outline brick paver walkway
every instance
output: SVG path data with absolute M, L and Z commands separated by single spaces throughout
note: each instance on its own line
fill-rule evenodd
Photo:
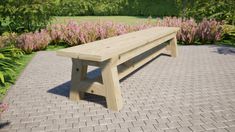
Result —
M 71 66 L 71 60 L 67 58 L 57 57 L 54 52 L 38 52 L 36 56 L 28 66 L 14 86 L 10 90 L 4 101 L 10 105 L 9 110 L 3 113 L 1 118 L 1 122 L 4 126 L 0 131 L 7 131 L 11 132 L 20 131 L 24 132 L 31 131 L 67 131 L 65 132 L 78 131 L 115 131 L 120 132 L 159 131 L 185 132 L 196 131 L 225 131 L 235 132 L 235 53 L 226 49 L 225 50 L 221 47 L 211 46 L 179 46 L 179 57 L 173 58 L 166 56 L 161 56 L 153 61 L 122 81 L 120 82 L 124 104 L 124 108 L 119 112 L 110 111 L 104 107 L 105 103 L 104 98 L 91 95 L 87 95 L 85 100 L 78 102 L 73 102 L 68 99 L 69 85 Z M 223 54 L 224 50 L 227 54 Z

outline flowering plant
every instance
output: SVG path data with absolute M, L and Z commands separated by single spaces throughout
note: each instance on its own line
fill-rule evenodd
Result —
M 17 46 L 24 50 L 26 53 L 30 53 L 34 51 L 45 49 L 49 43 L 55 44 L 59 42 L 65 42 L 69 46 L 73 46 L 91 42 L 94 41 L 107 38 L 124 34 L 129 32 L 141 30 L 157 26 L 170 27 L 180 27 L 180 31 L 177 34 L 177 40 L 183 44 L 195 44 L 196 42 L 205 43 L 219 41 L 222 37 L 223 32 L 222 25 L 223 23 L 213 20 L 209 20 L 205 19 L 198 23 L 192 18 L 188 19 L 173 17 L 166 17 L 162 19 L 157 19 L 157 22 L 154 23 L 148 22 L 130 26 L 130 25 L 119 23 L 115 23 L 110 21 L 104 22 L 85 22 L 78 24 L 73 21 L 68 22 L 66 25 L 58 24 L 53 25 L 46 29 L 39 31 L 28 33 L 23 34 L 18 37 L 16 43 L 17 41 Z
M 0 103 L 0 114 L 8 109 L 8 104 L 2 103 Z

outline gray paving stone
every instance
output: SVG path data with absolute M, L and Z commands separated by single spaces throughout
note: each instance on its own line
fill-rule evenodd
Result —
M 59 125 L 59 129 L 72 129 L 73 128 L 73 124 L 72 123 L 70 124 L 63 124 Z
M 180 127 L 176 129 L 180 132 L 192 132 L 192 130 L 188 127 Z
M 195 126 L 197 125 L 193 126 L 188 127 L 194 132 L 198 132 L 206 130 L 205 129 L 199 125 Z
M 199 119 L 197 120 L 191 120 L 189 121 L 193 124 L 191 125 L 201 125 L 205 123 L 203 122 Z
M 221 122 L 217 122 L 219 123 L 213 123 L 214 126 L 218 128 L 224 128 L 228 127 L 225 123 Z
M 87 121 L 86 124 L 88 126 L 94 126 L 99 125 L 99 122 L 97 121 Z
M 166 132 L 177 132 L 179 131 L 175 128 L 176 129 L 168 129 L 164 131 Z
M 166 123 L 161 123 L 157 124 L 154 124 L 155 128 L 162 130 L 164 130 L 169 129 L 169 128 Z
M 206 130 L 213 130 L 217 128 L 212 124 L 203 124 L 202 127 Z
M 148 125 L 158 124 L 157 120 L 151 119 L 147 120 L 144 120 L 145 124 Z
M 51 124 L 47 126 L 45 126 L 45 131 L 58 131 L 60 129 L 60 125 L 56 124 Z
M 178 124 L 179 122 L 180 126 L 184 127 L 187 126 L 192 126 L 192 124 L 188 121 L 179 121 Z
M 140 128 L 142 127 L 132 127 L 134 128 L 129 128 L 129 132 L 142 132 L 144 131 Z
M 133 127 L 133 124 L 130 122 L 122 122 L 124 123 L 119 123 L 120 127 L 123 128 L 128 128 Z
M 227 130 L 223 128 L 219 128 L 219 129 L 214 130 L 214 132 L 229 132 Z
M 181 126 L 180 125 L 178 122 L 170 122 L 172 123 L 167 123 L 167 126 L 171 129 L 177 128 Z
M 152 132 L 156 131 L 156 128 L 152 125 L 145 125 L 147 126 L 143 126 L 141 127 L 144 132 Z
M 145 125 L 144 121 L 136 121 L 132 122 L 132 123 L 134 127 L 138 127 L 145 126 Z
M 71 129 L 64 130 L 67 132 L 79 132 L 79 128 L 73 128 Z
M 168 119 L 170 122 L 174 122 L 181 121 L 180 117 L 178 116 L 170 116 L 172 117 L 168 117 Z
M 86 122 L 79 122 L 77 123 L 71 123 L 73 124 L 73 128 L 79 128 L 86 127 Z
M 235 127 L 230 127 L 225 129 L 228 130 L 230 132 L 235 132 Z
M 34 127 L 30 130 L 35 131 L 42 131 L 40 132 L 45 131 L 45 127 Z
M 227 126 L 231 127 L 235 127 L 235 120 L 232 121 L 224 122 Z
M 118 124 L 109 124 L 111 125 L 107 125 L 108 130 L 119 129 L 120 129 L 120 125 Z
M 102 125 L 112 124 L 112 120 L 110 119 L 101 119 L 103 120 L 99 120 L 99 124 Z
M 90 132 L 94 130 L 93 127 L 82 127 L 81 129 L 80 127 L 80 132 Z
M 124 122 L 124 119 L 122 118 L 116 118 L 118 117 L 111 119 L 111 122 L 114 123 L 120 123 Z
M 3 101 L 9 104 L 9 111 L 2 113 L 0 123 L 9 122 L 10 124 L 3 127 L 0 131 L 7 131 L 11 132 L 18 131 L 64 131 L 68 132 L 73 131 L 114 131 L 118 132 L 125 131 L 133 132 L 142 131 L 177 131 L 181 132 L 198 131 L 225 131 L 234 132 L 235 120 L 235 66 L 235 54 L 226 54 L 218 53 L 218 50 L 225 47 L 215 46 L 179 46 L 179 56 L 176 58 L 165 56 L 161 56 L 144 66 L 128 77 L 120 81 L 121 88 L 124 104 L 124 108 L 118 112 L 111 111 L 104 107 L 106 102 L 104 98 L 97 96 L 87 94 L 84 100 L 77 102 L 68 99 L 71 73 L 71 59 L 56 56 L 54 52 L 45 51 L 37 52 L 37 54 L 23 72 L 16 83 L 10 89 Z M 98 73 L 95 67 L 88 67 L 90 72 L 88 76 L 92 76 Z
M 96 125 L 98 126 L 94 126 L 94 131 L 107 131 L 107 126 L 105 125 Z
M 129 132 L 129 130 L 127 129 L 116 129 L 115 132 Z

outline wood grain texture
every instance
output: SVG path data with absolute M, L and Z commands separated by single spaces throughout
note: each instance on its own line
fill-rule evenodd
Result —
M 102 84 L 98 82 L 85 80 L 86 81 L 80 81 L 78 85 L 76 86 L 80 89 L 78 89 L 79 93 L 82 92 L 93 94 L 102 96 L 106 96 L 106 92 L 104 88 L 103 84 Z
M 83 92 L 79 92 L 79 87 L 78 87 L 80 82 L 86 78 L 87 69 L 87 65 L 83 65 L 81 60 L 76 59 L 72 59 L 72 68 L 71 81 L 71 85 L 69 98 L 72 100 L 78 101 L 79 100 L 83 98 L 84 94 Z
M 103 82 L 104 88 L 105 86 L 106 94 L 106 100 L 108 108 L 115 111 L 119 111 L 123 107 L 123 103 L 121 94 L 121 90 L 119 84 L 119 80 L 117 68 L 117 63 L 118 57 L 115 57 L 102 64 L 101 70 Z
M 64 49 L 57 51 L 57 55 L 74 58 L 101 62 L 108 59 L 112 58 L 113 56 L 122 54 L 128 51 L 146 44 L 147 43 L 151 42 L 164 37 L 168 36 L 173 33 L 176 33 L 179 29 L 180 28 L 172 27 L 153 27 L 155 28 L 151 28 L 139 31 L 126 34 L 114 37 L 89 43 L 82 45 L 76 46 L 69 48 Z
M 123 65 L 121 66 L 120 64 L 119 73 L 119 79 L 121 79 L 125 77 L 129 74 L 131 73 L 142 66 L 156 57 L 162 53 L 163 53 L 163 50 L 165 49 L 160 49 L 152 53 L 148 53 L 148 55 L 144 57 L 139 56 L 141 57 L 137 58 L 135 62 L 132 62 L 132 65 Z
M 119 56 L 118 64 L 120 64 L 126 61 L 132 59 L 130 58 L 134 58 L 134 57 L 139 55 L 149 50 L 150 50 L 155 47 L 169 40 L 170 40 L 176 36 L 176 33 L 171 33 L 173 34 L 169 34 L 168 36 L 161 37 L 163 38 L 158 38 L 157 40 L 147 43 L 146 44 L 136 48 L 132 49 L 127 52 L 120 55 Z
M 178 55 L 177 41 L 176 36 L 174 38 L 170 40 L 170 48 L 171 56 L 173 57 L 177 57 Z

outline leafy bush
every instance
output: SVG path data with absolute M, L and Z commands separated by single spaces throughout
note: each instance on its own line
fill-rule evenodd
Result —
M 60 1 L 55 5 L 53 15 L 60 16 L 73 16 L 88 15 L 92 15 L 93 13 L 93 12 L 92 8 L 94 4 L 93 4 L 91 0 L 83 1 L 85 0 L 62 0 Z
M 178 0 L 178 4 L 181 8 L 181 16 L 184 17 L 192 17 L 199 21 L 203 20 L 204 18 L 220 20 L 220 21 L 225 20 L 227 23 L 235 25 L 235 2 L 234 0 L 196 0 L 192 1 L 184 0 Z
M 57 44 L 64 40 L 65 36 L 64 35 L 65 30 L 67 30 L 65 27 L 65 25 L 59 24 L 55 24 L 50 26 L 47 28 L 47 30 L 51 38 L 51 43 L 53 44 Z
M 185 19 L 173 17 L 166 17 L 162 19 L 159 19 L 157 22 L 157 26 L 179 27 L 181 28 L 177 35 L 177 39 L 183 44 L 189 44 L 202 43 L 200 44 L 212 43 L 218 41 L 222 39 L 222 32 L 223 34 L 222 25 L 224 24 L 215 20 L 209 20 L 205 19 L 202 21 L 198 23 L 193 19 L 192 18 L 188 19 Z
M 175 27 L 179 27 L 181 28 L 177 35 L 177 37 L 178 41 L 179 41 L 184 44 L 191 44 L 195 43 L 196 39 L 197 27 L 198 26 L 194 19 L 190 18 L 192 19 L 185 19 L 173 17 L 166 17 L 162 19 L 158 19 L 157 24 L 157 26 Z
M 127 15 L 146 16 L 150 16 L 148 15 L 157 16 L 174 16 L 178 14 L 177 5 L 176 0 L 159 0 L 155 1 L 151 0 L 62 0 L 58 2 L 58 3 L 55 7 L 54 15 L 59 16 L 71 16 L 92 15 L 106 15 L 104 16 L 111 15 Z
M 222 23 L 218 22 L 214 20 L 210 20 L 204 19 L 202 22 L 198 23 L 193 19 L 185 19 L 173 17 L 166 17 L 162 19 L 158 19 L 156 23 L 142 23 L 135 25 L 131 25 L 133 26 L 128 25 L 111 22 L 86 22 L 79 24 L 75 22 L 70 22 L 66 25 L 59 24 L 53 25 L 45 30 L 41 30 L 40 32 L 35 32 L 27 33 L 20 35 L 17 39 L 17 46 L 23 50 L 27 53 L 31 53 L 33 51 L 41 50 L 46 48 L 50 44 L 56 44 L 61 42 L 65 42 L 69 46 L 73 46 L 91 42 L 94 41 L 107 38 L 114 36 L 121 35 L 129 32 L 136 31 L 156 26 L 179 27 L 181 28 L 177 35 L 177 39 L 183 44 L 192 44 L 199 43 L 203 44 L 211 42 L 215 42 L 221 39 L 223 31 L 222 28 Z
M 0 3 L 0 18 L 1 16 L 0 23 L 0 34 L 1 34 L 5 31 L 12 31 L 19 32 L 34 31 L 43 28 L 45 28 L 51 18 L 52 4 L 53 6 L 52 0 L 25 0 L 21 1 L 17 0 L 1 0 Z
M 23 50 L 27 53 L 31 53 L 31 52 L 45 49 L 51 41 L 51 38 L 47 30 L 42 30 L 40 31 L 41 32 L 37 31 L 33 33 L 32 32 L 23 34 L 18 37 L 16 41 L 17 41 L 17 47 L 21 48 Z
M 1 117 L 1 113 L 2 113 L 8 109 L 8 104 L 4 103 L 0 103 L 0 115 Z
M 9 46 L 7 47 L 0 48 L 0 84 L 4 85 L 6 82 L 10 82 L 11 84 L 12 80 L 12 74 L 14 73 L 14 69 L 21 64 L 16 60 L 19 59 L 22 54 L 23 56 L 23 52 L 20 49 L 16 48 L 13 46 Z
M 206 43 L 208 42 L 212 43 L 221 39 L 222 37 L 222 32 L 223 34 L 221 23 L 214 20 L 210 20 L 204 19 L 203 21 L 199 23 L 198 27 L 197 32 L 198 37 L 202 43 Z
M 2 34 L 2 36 L 0 36 L 0 48 L 11 45 L 11 44 L 15 44 L 17 36 L 17 34 L 13 32 L 13 33 L 4 32 L 6 33 Z
M 235 46 L 235 26 L 231 25 L 224 25 L 223 27 L 223 31 L 222 38 L 221 42 L 227 44 Z

